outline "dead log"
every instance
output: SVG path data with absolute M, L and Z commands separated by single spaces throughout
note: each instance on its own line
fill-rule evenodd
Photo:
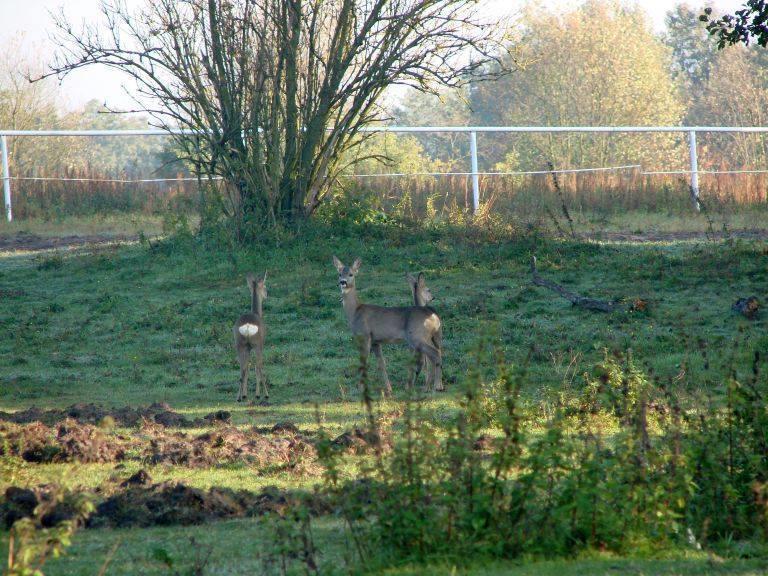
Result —
M 575 306 L 594 311 L 605 312 L 613 312 L 617 307 L 617 303 L 594 299 L 581 296 L 570 291 L 555 282 L 542 278 L 539 274 L 536 265 L 536 257 L 532 255 L 531 262 L 531 272 L 534 284 L 540 286 L 550 289 L 569 301 Z

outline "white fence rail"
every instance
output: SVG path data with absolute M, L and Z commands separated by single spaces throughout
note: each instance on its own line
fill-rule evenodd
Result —
M 506 175 L 512 173 L 500 172 L 480 172 L 478 168 L 478 156 L 477 133 L 652 133 L 656 132 L 677 133 L 687 133 L 688 137 L 690 167 L 688 171 L 651 172 L 647 174 L 686 174 L 690 176 L 691 193 L 694 209 L 699 210 L 699 192 L 698 175 L 704 173 L 731 173 L 727 171 L 710 172 L 698 170 L 697 133 L 723 132 L 732 133 L 768 133 L 768 127 L 678 126 L 509 126 L 438 126 L 420 127 L 382 126 L 364 128 L 363 131 L 373 132 L 420 133 L 468 133 L 470 138 L 470 172 L 462 172 L 430 173 L 429 175 L 463 175 L 472 177 L 474 211 L 479 208 L 480 196 L 479 176 L 484 175 Z M 13 178 L 9 172 L 7 137 L 104 136 L 164 136 L 196 133 L 190 130 L 169 131 L 157 129 L 146 130 L 0 130 L 0 156 L 2 160 L 4 201 L 7 221 L 12 221 L 12 214 L 10 182 Z M 612 169 L 635 168 L 635 165 L 609 168 L 576 169 L 583 171 L 590 171 Z M 365 174 L 358 177 L 391 176 L 404 176 L 408 174 Z M 733 171 L 733 173 L 761 173 L 767 171 L 757 170 Z M 536 172 L 521 172 L 518 174 L 527 174 Z

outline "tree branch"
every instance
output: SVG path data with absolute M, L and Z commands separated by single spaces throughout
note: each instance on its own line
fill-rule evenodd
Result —
M 605 312 L 612 312 L 617 309 L 617 303 L 598 300 L 581 296 L 570 291 L 555 282 L 542 278 L 539 274 L 536 265 L 536 257 L 532 255 L 530 268 L 532 277 L 532 282 L 538 286 L 544 287 L 555 292 L 573 304 L 571 305 L 594 311 Z

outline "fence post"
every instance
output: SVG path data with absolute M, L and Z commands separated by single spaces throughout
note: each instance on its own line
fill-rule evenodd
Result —
M 691 177 L 690 179 L 691 197 L 695 211 L 700 211 L 699 194 L 698 169 L 697 147 L 696 134 L 696 130 L 691 130 L 689 133 L 690 170 Z
M 7 137 L 3 134 L 0 138 L 0 145 L 2 158 L 3 180 L 4 202 L 6 217 L 8 222 L 12 222 L 12 209 L 11 204 L 10 181 L 7 146 Z
M 470 136 L 471 171 L 472 175 L 473 197 L 473 213 L 477 213 L 479 209 L 480 194 L 479 189 L 478 161 L 477 148 L 477 135 L 476 131 L 471 131 Z

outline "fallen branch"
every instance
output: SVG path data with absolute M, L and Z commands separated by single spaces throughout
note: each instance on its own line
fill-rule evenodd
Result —
M 540 286 L 547 288 L 557 293 L 564 298 L 570 301 L 573 305 L 590 310 L 604 312 L 613 312 L 617 307 L 616 303 L 589 298 L 587 298 L 571 292 L 562 286 L 552 281 L 542 278 L 539 274 L 536 265 L 536 257 L 532 255 L 531 262 L 531 272 L 534 284 Z

